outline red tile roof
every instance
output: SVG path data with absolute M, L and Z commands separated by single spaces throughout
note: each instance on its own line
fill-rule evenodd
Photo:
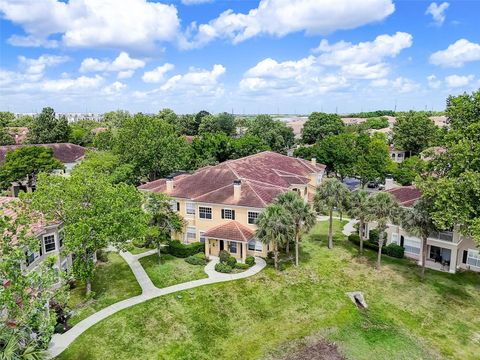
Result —
M 25 146 L 42 146 L 51 148 L 53 150 L 53 154 L 56 159 L 63 163 L 73 163 L 79 160 L 85 156 L 86 149 L 83 147 L 78 145 L 67 143 L 56 143 L 54 144 L 25 145 L 16 145 L 0 146 L 0 163 L 3 162 L 8 151 L 12 151 L 20 147 Z
M 385 191 L 392 194 L 396 198 L 400 205 L 408 207 L 413 205 L 417 200 L 421 198 L 421 191 L 412 185 L 413 186 L 405 186 L 391 189 Z
M 228 240 L 243 242 L 247 242 L 254 237 L 255 233 L 254 231 L 238 222 L 233 220 L 234 221 L 229 221 L 224 224 L 215 227 L 205 232 L 204 237 L 210 238 Z
M 185 198 L 204 203 L 214 203 L 262 208 L 272 201 L 279 193 L 287 191 L 290 186 L 308 184 L 312 173 L 324 171 L 326 165 L 318 164 L 313 164 L 309 161 L 291 157 L 268 151 L 234 160 L 230 160 L 215 166 L 208 166 L 200 169 L 193 174 L 177 176 L 173 178 L 174 186 L 173 191 L 168 195 L 179 198 Z M 166 179 L 160 179 L 140 186 L 139 189 L 155 192 L 166 192 Z M 234 198 L 233 180 L 241 180 L 241 195 L 239 199 Z

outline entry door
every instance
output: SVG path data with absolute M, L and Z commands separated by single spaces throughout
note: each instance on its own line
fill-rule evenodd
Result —
M 224 250 L 224 240 L 220 240 L 220 251 Z

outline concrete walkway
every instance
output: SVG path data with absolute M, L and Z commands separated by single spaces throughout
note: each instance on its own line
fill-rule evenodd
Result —
M 358 221 L 359 220 L 354 219 L 350 219 L 348 223 L 346 224 L 345 225 L 342 231 L 343 234 L 347 236 L 351 235 L 352 233 L 356 233 L 357 231 L 354 226 Z
M 54 334 L 48 352 L 50 358 L 56 357 L 66 349 L 75 339 L 92 326 L 104 319 L 122 310 L 154 298 L 180 291 L 190 289 L 204 285 L 229 281 L 250 277 L 261 271 L 266 265 L 265 261 L 261 258 L 255 258 L 256 264 L 243 272 L 235 274 L 226 274 L 215 272 L 214 267 L 220 260 L 216 257 L 210 256 L 211 261 L 205 266 L 205 271 L 208 276 L 208 278 L 183 283 L 163 288 L 156 288 L 137 259 L 154 254 L 157 250 L 152 250 L 141 254 L 135 255 L 128 253 L 121 252 L 120 254 L 130 266 L 142 289 L 142 294 L 113 304 L 93 314 L 80 322 L 63 334 Z

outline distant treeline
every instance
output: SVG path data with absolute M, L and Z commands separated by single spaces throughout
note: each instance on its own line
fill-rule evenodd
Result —
M 400 114 L 405 113 L 407 112 L 400 112 L 398 111 L 396 112 L 392 110 L 376 110 L 378 111 L 363 112 L 347 114 L 343 117 L 362 118 L 369 118 L 387 116 L 397 116 Z M 423 113 L 427 115 L 428 116 L 441 116 L 445 115 L 445 112 L 441 111 L 416 111 L 419 113 Z

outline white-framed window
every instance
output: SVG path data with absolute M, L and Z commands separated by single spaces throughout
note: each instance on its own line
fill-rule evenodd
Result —
M 237 253 L 237 243 L 235 242 L 229 242 L 229 252 L 235 254 Z
M 199 231 L 199 239 L 201 243 L 205 243 L 206 240 L 205 235 L 205 231 Z
M 210 207 L 206 207 L 200 206 L 199 209 L 199 218 L 202 219 L 212 219 L 212 208 Z
M 392 233 L 391 239 L 391 243 L 397 244 L 397 245 L 399 244 L 398 239 L 398 233 Z
M 172 211 L 177 212 L 180 210 L 180 204 L 179 202 L 175 200 L 171 200 L 171 207 Z
M 27 266 L 31 264 L 39 257 L 40 257 L 40 253 L 38 252 L 27 251 L 26 254 L 26 256 Z
M 405 238 L 404 243 L 405 253 L 407 253 L 417 255 L 421 254 L 420 253 L 420 241 L 416 239 L 409 238 Z
M 322 174 L 321 172 L 317 174 L 317 179 L 316 177 L 317 184 L 318 186 L 321 182 L 323 177 L 323 172 Z
M 253 211 L 248 211 L 248 215 L 247 213 L 248 219 L 248 224 L 255 224 L 256 221 L 259 215 L 259 212 Z
M 263 243 L 260 241 L 256 239 L 252 239 L 254 240 L 249 241 L 248 246 L 248 250 L 253 251 L 263 251 Z
M 55 241 L 55 237 L 52 233 L 52 235 L 47 235 L 43 236 L 43 240 L 45 245 L 45 252 L 47 252 L 54 251 L 56 248 Z
M 222 209 L 221 214 L 222 215 L 222 219 L 235 220 L 235 210 L 229 209 Z
M 189 215 L 195 215 L 195 203 L 193 202 L 186 202 L 186 214 Z
M 186 239 L 188 242 L 195 241 L 196 239 L 196 228 L 194 227 L 190 227 L 189 225 L 186 230 Z
M 397 156 L 399 158 L 403 158 L 403 154 L 402 153 L 398 153 Z
M 471 266 L 480 268 L 480 253 L 478 250 L 468 249 L 467 260 L 467 264 Z

